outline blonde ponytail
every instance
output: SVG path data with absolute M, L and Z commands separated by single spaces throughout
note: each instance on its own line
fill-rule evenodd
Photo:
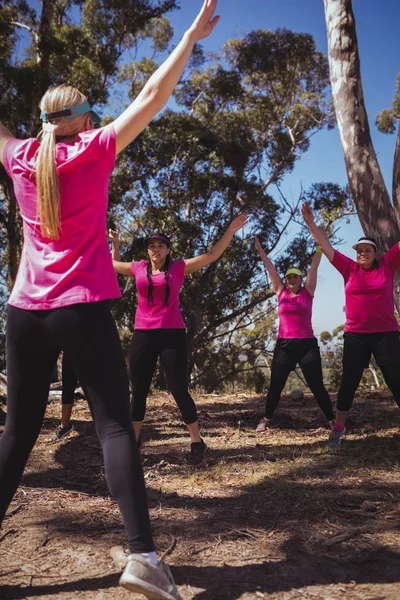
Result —
M 85 130 L 89 113 L 84 114 L 70 118 L 62 117 L 43 123 L 42 130 L 38 136 L 41 142 L 36 158 L 36 183 L 38 195 L 38 214 L 40 222 L 40 230 L 43 237 L 56 240 L 61 236 L 61 203 L 59 182 L 56 161 L 56 143 L 60 138 L 73 136 Z M 87 98 L 72 86 L 63 85 L 49 89 L 43 97 L 39 105 L 41 110 L 46 113 L 56 112 L 64 109 L 64 107 L 82 104 L 86 102 Z
M 61 212 L 59 184 L 56 163 L 56 137 L 55 133 L 56 125 L 44 122 L 40 147 L 37 154 L 36 173 L 36 182 L 38 194 L 38 214 L 40 222 L 41 236 L 52 239 L 59 239 L 61 231 L 60 223 L 61 219 Z

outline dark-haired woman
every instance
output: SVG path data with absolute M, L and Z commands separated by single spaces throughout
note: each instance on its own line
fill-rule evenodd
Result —
M 299 364 L 307 383 L 324 415 L 332 428 L 334 417 L 333 410 L 329 394 L 324 385 L 320 352 L 312 327 L 312 305 L 317 282 L 317 273 L 321 258 L 321 254 L 318 250 L 314 255 L 304 285 L 302 285 L 302 272 L 296 268 L 289 268 L 285 274 L 285 282 L 281 279 L 272 262 L 264 251 L 257 236 L 255 246 L 270 276 L 272 287 L 278 299 L 279 329 L 278 338 L 274 352 L 271 368 L 271 380 L 266 400 L 265 413 L 255 430 L 259 432 L 267 431 L 271 426 L 271 420 L 279 402 L 283 390 L 291 371 Z
M 345 256 L 332 247 L 325 232 L 318 228 L 314 221 L 313 213 L 308 203 L 304 203 L 302 207 L 303 218 L 307 224 L 314 239 L 335 268 L 343 275 L 345 286 L 346 321 L 344 333 L 343 372 L 338 395 L 336 410 L 336 423 L 329 437 L 328 444 L 332 447 L 338 446 L 345 431 L 345 419 L 350 409 L 364 369 L 368 367 L 372 353 L 392 394 L 400 408 L 400 347 L 398 323 L 394 314 L 394 297 L 393 285 L 395 272 L 400 265 L 400 244 L 396 243 L 391 249 L 378 260 L 377 255 L 377 245 L 374 239 L 367 237 L 360 238 L 353 248 L 356 252 L 356 261 Z
M 132 415 L 133 427 L 140 447 L 140 434 L 146 410 L 146 400 L 159 356 L 166 376 L 168 386 L 178 406 L 191 438 L 191 448 L 187 463 L 197 465 L 202 463 L 206 454 L 207 446 L 200 436 L 196 406 L 188 390 L 188 356 L 185 326 L 179 306 L 179 294 L 186 276 L 199 270 L 218 259 L 226 249 L 235 233 L 247 223 L 248 218 L 246 214 L 240 214 L 231 224 L 221 239 L 205 254 L 186 260 L 171 260 L 170 239 L 164 234 L 156 233 L 144 240 L 149 259 L 130 263 L 120 262 L 119 241 L 117 232 L 110 231 L 109 236 L 112 242 L 112 255 L 115 272 L 135 278 L 138 295 L 138 304 L 136 314 L 134 331 L 129 350 L 129 370 L 132 386 Z

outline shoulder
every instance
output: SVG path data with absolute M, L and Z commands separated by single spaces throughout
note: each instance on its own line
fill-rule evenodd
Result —
M 172 261 L 169 267 L 169 272 L 174 272 L 183 276 L 186 261 L 182 259 L 177 259 Z
M 11 177 L 12 166 L 16 163 L 18 163 L 29 170 L 33 170 L 35 167 L 35 159 L 37 150 L 40 145 L 39 141 L 35 138 L 30 138 L 23 140 L 15 138 L 11 138 L 6 144 L 4 148 L 3 155 L 4 165 L 7 172 Z
M 279 294 L 277 295 L 278 301 L 279 302 L 287 298 L 287 297 L 289 293 L 286 287 L 283 287 Z
M 96 160 L 101 162 L 103 166 L 110 170 L 114 167 L 116 151 L 115 134 L 112 124 L 104 127 L 83 132 L 78 135 L 75 143 L 65 143 L 61 141 L 57 143 L 57 163 L 59 167 L 69 164 L 73 164 Z
M 141 272 L 146 271 L 148 263 L 148 261 L 144 260 L 140 260 L 142 261 L 132 261 L 131 265 L 131 269 L 133 274 L 138 274 L 136 273 Z
M 314 296 L 309 292 L 305 286 L 303 286 L 300 291 L 300 293 L 308 299 L 309 299 L 313 300 Z
M 107 145 L 113 142 L 113 140 L 115 144 L 115 131 L 112 123 L 105 126 L 97 129 L 93 129 L 88 131 L 83 132 L 78 136 L 81 143 L 86 144 L 97 144 L 103 146 Z

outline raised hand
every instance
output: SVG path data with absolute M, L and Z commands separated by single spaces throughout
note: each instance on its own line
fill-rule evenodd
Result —
M 309 203 L 308 202 L 304 202 L 301 207 L 301 211 L 303 218 L 307 224 L 312 223 L 314 222 L 314 218 L 312 210 Z
M 242 228 L 248 223 L 249 217 L 247 213 L 240 213 L 231 223 L 229 227 L 230 231 L 234 233 L 241 229 Z
M 108 239 L 112 242 L 113 246 L 115 244 L 119 244 L 119 234 L 115 230 L 109 229 L 108 232 Z
M 197 41 L 202 39 L 210 35 L 213 30 L 218 22 L 220 18 L 219 16 L 213 16 L 216 9 L 217 4 L 217 0 L 205 0 L 201 9 L 197 17 L 191 26 L 188 31 L 191 36 Z

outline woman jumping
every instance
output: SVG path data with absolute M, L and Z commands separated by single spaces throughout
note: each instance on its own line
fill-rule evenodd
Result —
M 202 464 L 208 447 L 200 437 L 196 406 L 188 390 L 188 355 L 185 326 L 179 306 L 179 296 L 185 277 L 203 268 L 218 259 L 229 245 L 235 233 L 247 223 L 248 218 L 247 214 L 240 214 L 231 224 L 221 239 L 205 254 L 187 260 L 171 260 L 170 238 L 160 233 L 153 234 L 145 240 L 148 259 L 136 262 L 120 262 L 120 255 L 118 234 L 110 229 L 109 236 L 112 242 L 112 255 L 115 272 L 134 277 L 138 294 L 138 305 L 136 313 L 134 330 L 129 351 L 129 370 L 132 386 L 132 415 L 133 427 L 140 447 L 140 434 L 145 414 L 147 397 L 159 356 L 167 379 L 168 386 L 178 406 L 191 438 L 191 448 L 187 463 L 194 465 Z
M 369 364 L 372 353 L 386 383 L 400 408 L 400 352 L 399 329 L 394 312 L 394 292 L 393 288 L 395 272 L 400 265 L 400 243 L 398 242 L 378 260 L 377 255 L 377 245 L 374 239 L 367 236 L 361 238 L 352 246 L 356 253 L 356 261 L 350 259 L 333 248 L 325 232 L 315 225 L 312 211 L 308 203 L 302 205 L 302 215 L 314 239 L 332 264 L 343 275 L 345 288 L 346 322 L 344 331 L 343 372 L 336 405 L 336 424 L 332 430 L 328 442 L 329 446 L 338 447 L 345 430 L 345 419 L 352 406 L 353 400 L 364 370 Z
M 255 242 L 256 248 L 269 274 L 273 290 L 278 298 L 278 306 L 279 324 L 278 337 L 271 366 L 271 378 L 265 406 L 265 414 L 255 430 L 259 432 L 268 430 L 271 426 L 271 419 L 278 405 L 281 394 L 291 371 L 299 364 L 308 385 L 326 418 L 333 425 L 334 416 L 330 397 L 323 383 L 322 367 L 319 347 L 312 328 L 312 303 L 317 281 L 317 272 L 321 259 L 321 253 L 317 250 L 313 257 L 304 286 L 302 286 L 302 272 L 296 268 L 291 268 L 286 271 L 285 278 L 286 286 L 277 272 L 272 262 L 264 251 L 257 236 Z
M 168 59 L 150 78 L 136 99 L 112 124 L 93 130 L 94 122 L 99 120 L 89 105 L 85 96 L 72 86 L 64 85 L 49 89 L 40 102 L 42 129 L 40 139 L 18 140 L 0 123 L 0 159 L 12 179 L 23 222 L 24 245 L 16 282 L 9 300 L 7 319 L 7 350 L 8 409 L 5 429 L 0 441 L 0 524 L 16 491 L 31 451 L 39 434 L 46 409 L 51 376 L 60 351 L 66 352 L 81 383 L 88 389 L 97 433 L 102 447 L 107 481 L 111 494 L 118 503 L 127 532 L 130 554 L 127 565 L 120 580 L 121 585 L 154 600 L 171 600 L 181 598 L 172 581 L 156 557 L 151 531 L 143 474 L 130 417 L 128 376 L 117 329 L 110 311 L 108 299 L 121 296 L 105 236 L 109 178 L 117 155 L 139 134 L 166 103 L 179 79 L 196 43 L 211 33 L 219 18 L 213 16 L 217 0 L 206 0 L 198 16 Z

